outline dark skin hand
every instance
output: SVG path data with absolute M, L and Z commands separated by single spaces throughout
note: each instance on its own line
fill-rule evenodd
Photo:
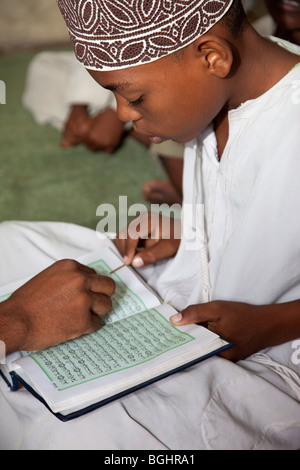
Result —
M 197 323 L 211 330 L 227 341 L 231 342 L 234 346 L 221 354 L 222 357 L 232 361 L 238 361 L 268 347 L 275 346 L 300 337 L 300 301 L 282 304 L 266 305 L 252 305 L 247 303 L 218 300 L 203 304 L 189 306 L 181 312 L 170 318 L 171 323 L 177 326 Z M 163 232 L 162 217 L 156 219 L 157 225 L 151 227 L 151 213 L 145 213 L 138 228 L 143 227 L 139 237 L 133 229 L 138 225 L 133 222 L 115 238 L 115 243 L 123 257 L 126 264 L 138 267 L 149 265 L 176 255 L 180 243 L 180 239 L 174 239 L 175 229 L 173 223 L 171 224 L 170 239 L 163 239 Z M 137 251 L 139 247 L 143 247 L 142 251 Z M 142 264 L 135 262 L 142 259 Z
M 175 256 L 178 250 L 180 243 L 180 225 L 174 221 L 158 215 L 145 212 L 132 221 L 125 230 L 118 234 L 114 242 L 124 259 L 124 263 L 137 268 L 146 265 L 153 264 L 163 259 Z M 136 252 L 141 248 L 143 250 L 138 253 Z
M 5 342 L 7 354 L 20 350 L 30 351 L 43 349 L 97 330 L 101 324 L 101 317 L 110 311 L 112 305 L 110 298 L 115 289 L 115 282 L 110 278 L 99 275 L 92 269 L 72 260 L 63 260 L 57 262 L 33 278 L 23 286 L 12 294 L 8 300 L 0 304 L 0 339 Z
M 239 302 L 221 301 L 215 301 L 205 304 L 189 306 L 180 313 L 169 320 L 176 326 L 181 326 L 193 323 L 197 323 L 206 327 L 228 341 L 233 343 L 234 347 L 222 353 L 221 356 L 232 361 L 236 361 L 244 359 L 257 352 L 268 347 L 279 345 L 292 340 L 300 336 L 300 301 L 283 304 L 257 306 Z

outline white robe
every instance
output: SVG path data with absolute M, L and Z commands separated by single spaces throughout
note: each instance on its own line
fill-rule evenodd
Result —
M 89 115 L 95 115 L 107 108 L 116 109 L 116 102 L 113 93 L 99 86 L 82 65 L 77 60 L 73 52 L 51 52 L 48 51 L 37 54 L 30 63 L 27 74 L 23 96 L 23 106 L 32 113 L 37 123 L 42 124 L 50 124 L 59 130 L 63 130 L 64 126 L 69 115 L 71 106 L 76 105 L 87 105 L 89 110 Z

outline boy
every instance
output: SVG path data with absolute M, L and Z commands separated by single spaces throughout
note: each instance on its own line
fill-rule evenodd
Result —
M 167 301 L 171 301 L 179 310 L 179 318 L 173 318 L 173 323 L 201 322 L 236 344 L 230 353 L 232 359 L 248 358 L 235 363 L 216 357 L 105 407 L 71 424 L 66 434 L 64 425 L 44 416 L 38 430 L 33 421 L 27 447 L 37 438 L 39 446 L 51 446 L 51 441 L 43 445 L 43 427 L 52 430 L 52 436 L 61 448 L 146 449 L 298 449 L 300 441 L 299 410 L 299 371 L 291 340 L 300 336 L 299 322 L 300 277 L 297 256 L 299 249 L 297 213 L 299 202 L 298 118 L 297 85 L 300 75 L 297 56 L 258 36 L 248 24 L 239 1 L 190 1 L 116 2 L 59 0 L 78 57 L 98 83 L 116 93 L 119 119 L 133 121 L 136 130 L 148 136 L 156 143 L 169 139 L 188 144 L 185 159 L 183 238 L 178 248 L 178 240 L 160 240 L 153 246 L 136 255 L 136 241 L 119 239 L 118 244 L 128 264 L 143 266 L 171 256 L 176 258 L 157 264 L 149 281 Z M 33 406 L 26 395 L 29 410 Z M 13 399 L 5 398 L 11 407 Z
M 185 144 L 203 133 L 205 134 L 192 143 L 187 160 L 186 196 L 185 203 L 205 206 L 205 221 L 197 220 L 194 228 L 204 243 L 189 253 L 188 240 L 182 240 L 178 255 L 159 278 L 155 275 L 155 287 L 165 299 L 169 296 L 178 309 L 205 301 L 199 286 L 208 293 L 208 299 L 230 299 L 229 292 L 231 288 L 233 299 L 256 303 L 258 299 L 246 289 L 232 287 L 247 269 L 243 266 L 241 271 L 240 260 L 223 268 L 223 258 L 231 247 L 233 257 L 241 241 L 234 242 L 234 231 L 242 230 L 240 236 L 242 240 L 250 234 L 242 229 L 240 219 L 246 216 L 245 207 L 251 203 L 253 184 L 259 189 L 256 166 L 260 165 L 260 173 L 269 171 L 270 161 L 266 158 L 265 169 L 262 158 L 249 148 L 248 132 L 238 121 L 240 143 L 245 138 L 243 149 L 236 142 L 229 116 L 237 114 L 239 120 L 246 119 L 251 123 L 251 136 L 259 135 L 257 145 L 265 146 L 273 131 L 269 131 L 266 138 L 260 134 L 247 113 L 243 113 L 243 103 L 256 99 L 269 92 L 265 105 L 271 107 L 270 118 L 274 119 L 279 110 L 272 108 L 271 88 L 278 87 L 274 99 L 280 92 L 280 81 L 286 79 L 284 86 L 291 86 L 299 75 L 298 63 L 300 58 L 270 41 L 260 38 L 250 26 L 239 2 L 235 2 L 227 16 L 205 34 L 184 48 L 177 45 L 170 56 L 166 54 L 160 61 L 152 60 L 144 53 L 141 39 L 120 47 L 119 56 L 128 55 L 127 64 L 117 56 L 107 55 L 98 36 L 83 40 L 76 37 L 76 19 L 74 27 L 68 16 L 67 2 L 61 1 L 62 9 L 68 24 L 76 53 L 98 83 L 115 93 L 119 118 L 125 121 L 132 121 L 135 130 L 157 144 L 170 139 Z M 279 309 L 272 306 L 270 312 L 264 308 L 257 311 L 245 305 L 230 305 L 229 317 L 223 318 L 227 306 L 222 303 L 211 307 L 190 307 L 179 315 L 184 317 L 178 324 L 193 322 L 209 322 L 211 328 L 234 343 L 236 347 L 224 355 L 236 360 L 244 358 L 264 348 L 289 341 L 300 335 L 300 318 L 294 305 L 284 307 L 276 316 L 281 325 L 274 331 L 274 315 Z M 137 241 L 128 237 L 118 244 L 128 263 L 138 267 L 175 255 L 178 248 L 177 240 L 162 240 L 156 245 L 134 257 Z M 186 275 L 190 276 L 192 255 L 195 265 L 193 275 L 200 278 L 182 293 L 177 287 L 174 278 L 175 266 L 182 269 L 177 284 L 187 281 L 181 273 L 186 264 Z M 226 271 L 226 290 L 224 279 L 219 287 L 220 291 L 216 298 L 216 283 L 222 268 Z M 261 333 L 255 320 L 257 316 L 264 317 L 264 326 Z M 210 279 L 201 280 L 207 268 L 210 256 Z M 100 39 L 111 48 L 116 44 L 109 38 Z M 298 107 L 293 104 L 291 95 L 291 109 L 298 118 Z M 254 225 L 259 219 L 259 208 L 255 208 Z M 253 105 L 253 113 L 258 114 L 261 106 Z M 190 22 L 199 20 L 194 10 Z M 286 331 L 281 327 L 282 317 L 287 324 Z M 192 38 L 196 37 L 198 31 L 191 28 Z M 293 124 L 290 133 L 296 133 L 297 125 Z M 250 282 L 252 277 L 248 271 L 245 281 Z M 260 61 L 255 51 L 259 49 L 262 53 Z M 266 295 L 265 290 L 260 299 L 265 303 Z M 242 323 L 238 323 L 241 317 L 240 310 L 244 311 Z M 221 174 L 223 166 L 226 173 L 226 180 Z M 237 147 L 235 157 L 232 148 L 233 144 Z M 282 160 L 280 150 L 275 158 Z M 117 17 L 118 7 L 111 12 Z M 129 54 L 141 54 L 137 59 Z M 97 40 L 100 49 L 94 47 Z M 155 41 L 152 37 L 143 40 Z M 244 174 L 243 168 L 248 170 L 248 174 Z M 242 205 L 241 196 L 246 200 Z M 215 128 L 208 127 L 212 122 Z M 285 76 L 290 72 L 290 79 Z M 122 37 L 120 32 L 115 36 Z

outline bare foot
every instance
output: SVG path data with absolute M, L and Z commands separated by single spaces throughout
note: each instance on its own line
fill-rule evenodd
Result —
M 147 182 L 143 186 L 143 196 L 145 200 L 153 204 L 159 204 L 166 203 L 170 205 L 177 203 L 180 204 L 182 203 L 182 197 L 171 183 L 167 180 L 155 180 Z

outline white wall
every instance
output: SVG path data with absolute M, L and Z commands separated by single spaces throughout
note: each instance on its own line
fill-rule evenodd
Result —
M 21 49 L 36 45 L 42 45 L 63 43 L 69 41 L 68 34 L 57 5 L 56 0 L 0 0 L 0 50 L 13 49 L 11 48 Z
M 56 0 L 0 0 L 0 51 L 8 52 L 16 50 L 20 50 L 34 46 L 51 46 L 52 44 L 69 43 L 69 39 L 65 25 L 58 8 Z M 243 0 L 245 6 L 253 11 L 250 15 L 251 19 L 257 19 L 265 9 L 264 0 Z

